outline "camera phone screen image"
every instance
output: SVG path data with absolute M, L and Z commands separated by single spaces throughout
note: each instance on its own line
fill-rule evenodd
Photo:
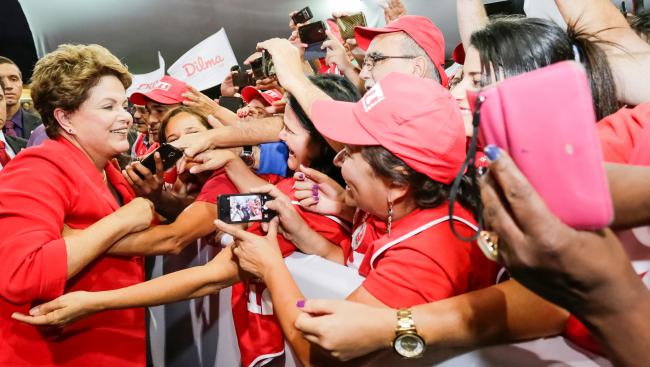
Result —
M 240 222 L 261 221 L 263 218 L 263 205 L 259 195 L 243 195 L 239 196 L 230 196 L 230 222 Z

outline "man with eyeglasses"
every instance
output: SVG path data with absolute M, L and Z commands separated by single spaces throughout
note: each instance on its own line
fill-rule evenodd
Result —
M 149 138 L 148 133 L 148 125 L 149 113 L 146 107 L 147 106 L 134 104 L 131 110 L 135 127 L 138 133 L 138 137 L 132 147 L 131 158 L 134 160 L 145 155 L 149 149 L 152 142 Z
M 448 84 L 448 79 L 444 71 L 445 49 L 443 34 L 432 21 L 425 17 L 419 16 L 403 16 L 382 28 L 355 27 L 355 36 L 358 46 L 367 52 L 359 77 L 364 81 L 366 91 L 391 72 L 396 72 L 415 75 L 424 78 L 436 80 L 446 88 Z

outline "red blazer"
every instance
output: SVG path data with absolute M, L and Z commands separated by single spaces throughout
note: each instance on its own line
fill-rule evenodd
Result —
M 75 229 L 84 229 L 118 209 L 119 205 L 104 183 L 103 178 L 85 154 L 65 139 L 59 138 L 25 150 L 10 162 L 0 175 L 0 366 L 144 366 L 146 362 L 144 309 L 134 309 L 103 312 L 82 320 L 56 332 L 27 325 L 10 318 L 13 312 L 27 313 L 31 307 L 55 298 L 67 292 L 80 290 L 97 291 L 119 288 L 142 282 L 144 278 L 141 258 L 101 256 L 73 278 L 66 282 L 67 257 L 65 243 L 61 236 L 64 223 Z M 108 178 L 127 204 L 135 195 L 116 167 L 110 164 L 105 167 Z

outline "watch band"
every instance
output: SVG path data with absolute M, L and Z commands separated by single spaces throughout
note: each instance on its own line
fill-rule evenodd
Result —
M 397 311 L 397 322 L 396 333 L 403 333 L 409 331 L 416 331 L 415 324 L 413 319 L 411 309 L 401 309 Z
M 255 162 L 255 161 L 253 153 L 253 147 L 249 145 L 248 146 L 244 146 L 242 147 L 242 151 L 240 155 L 240 157 L 248 167 L 253 167 Z

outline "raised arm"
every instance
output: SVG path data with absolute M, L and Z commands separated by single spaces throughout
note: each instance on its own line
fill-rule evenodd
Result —
M 466 50 L 469 47 L 471 34 L 484 27 L 489 21 L 484 5 L 482 0 L 457 0 L 456 4 L 457 6 L 457 16 L 458 26 L 463 46 Z

